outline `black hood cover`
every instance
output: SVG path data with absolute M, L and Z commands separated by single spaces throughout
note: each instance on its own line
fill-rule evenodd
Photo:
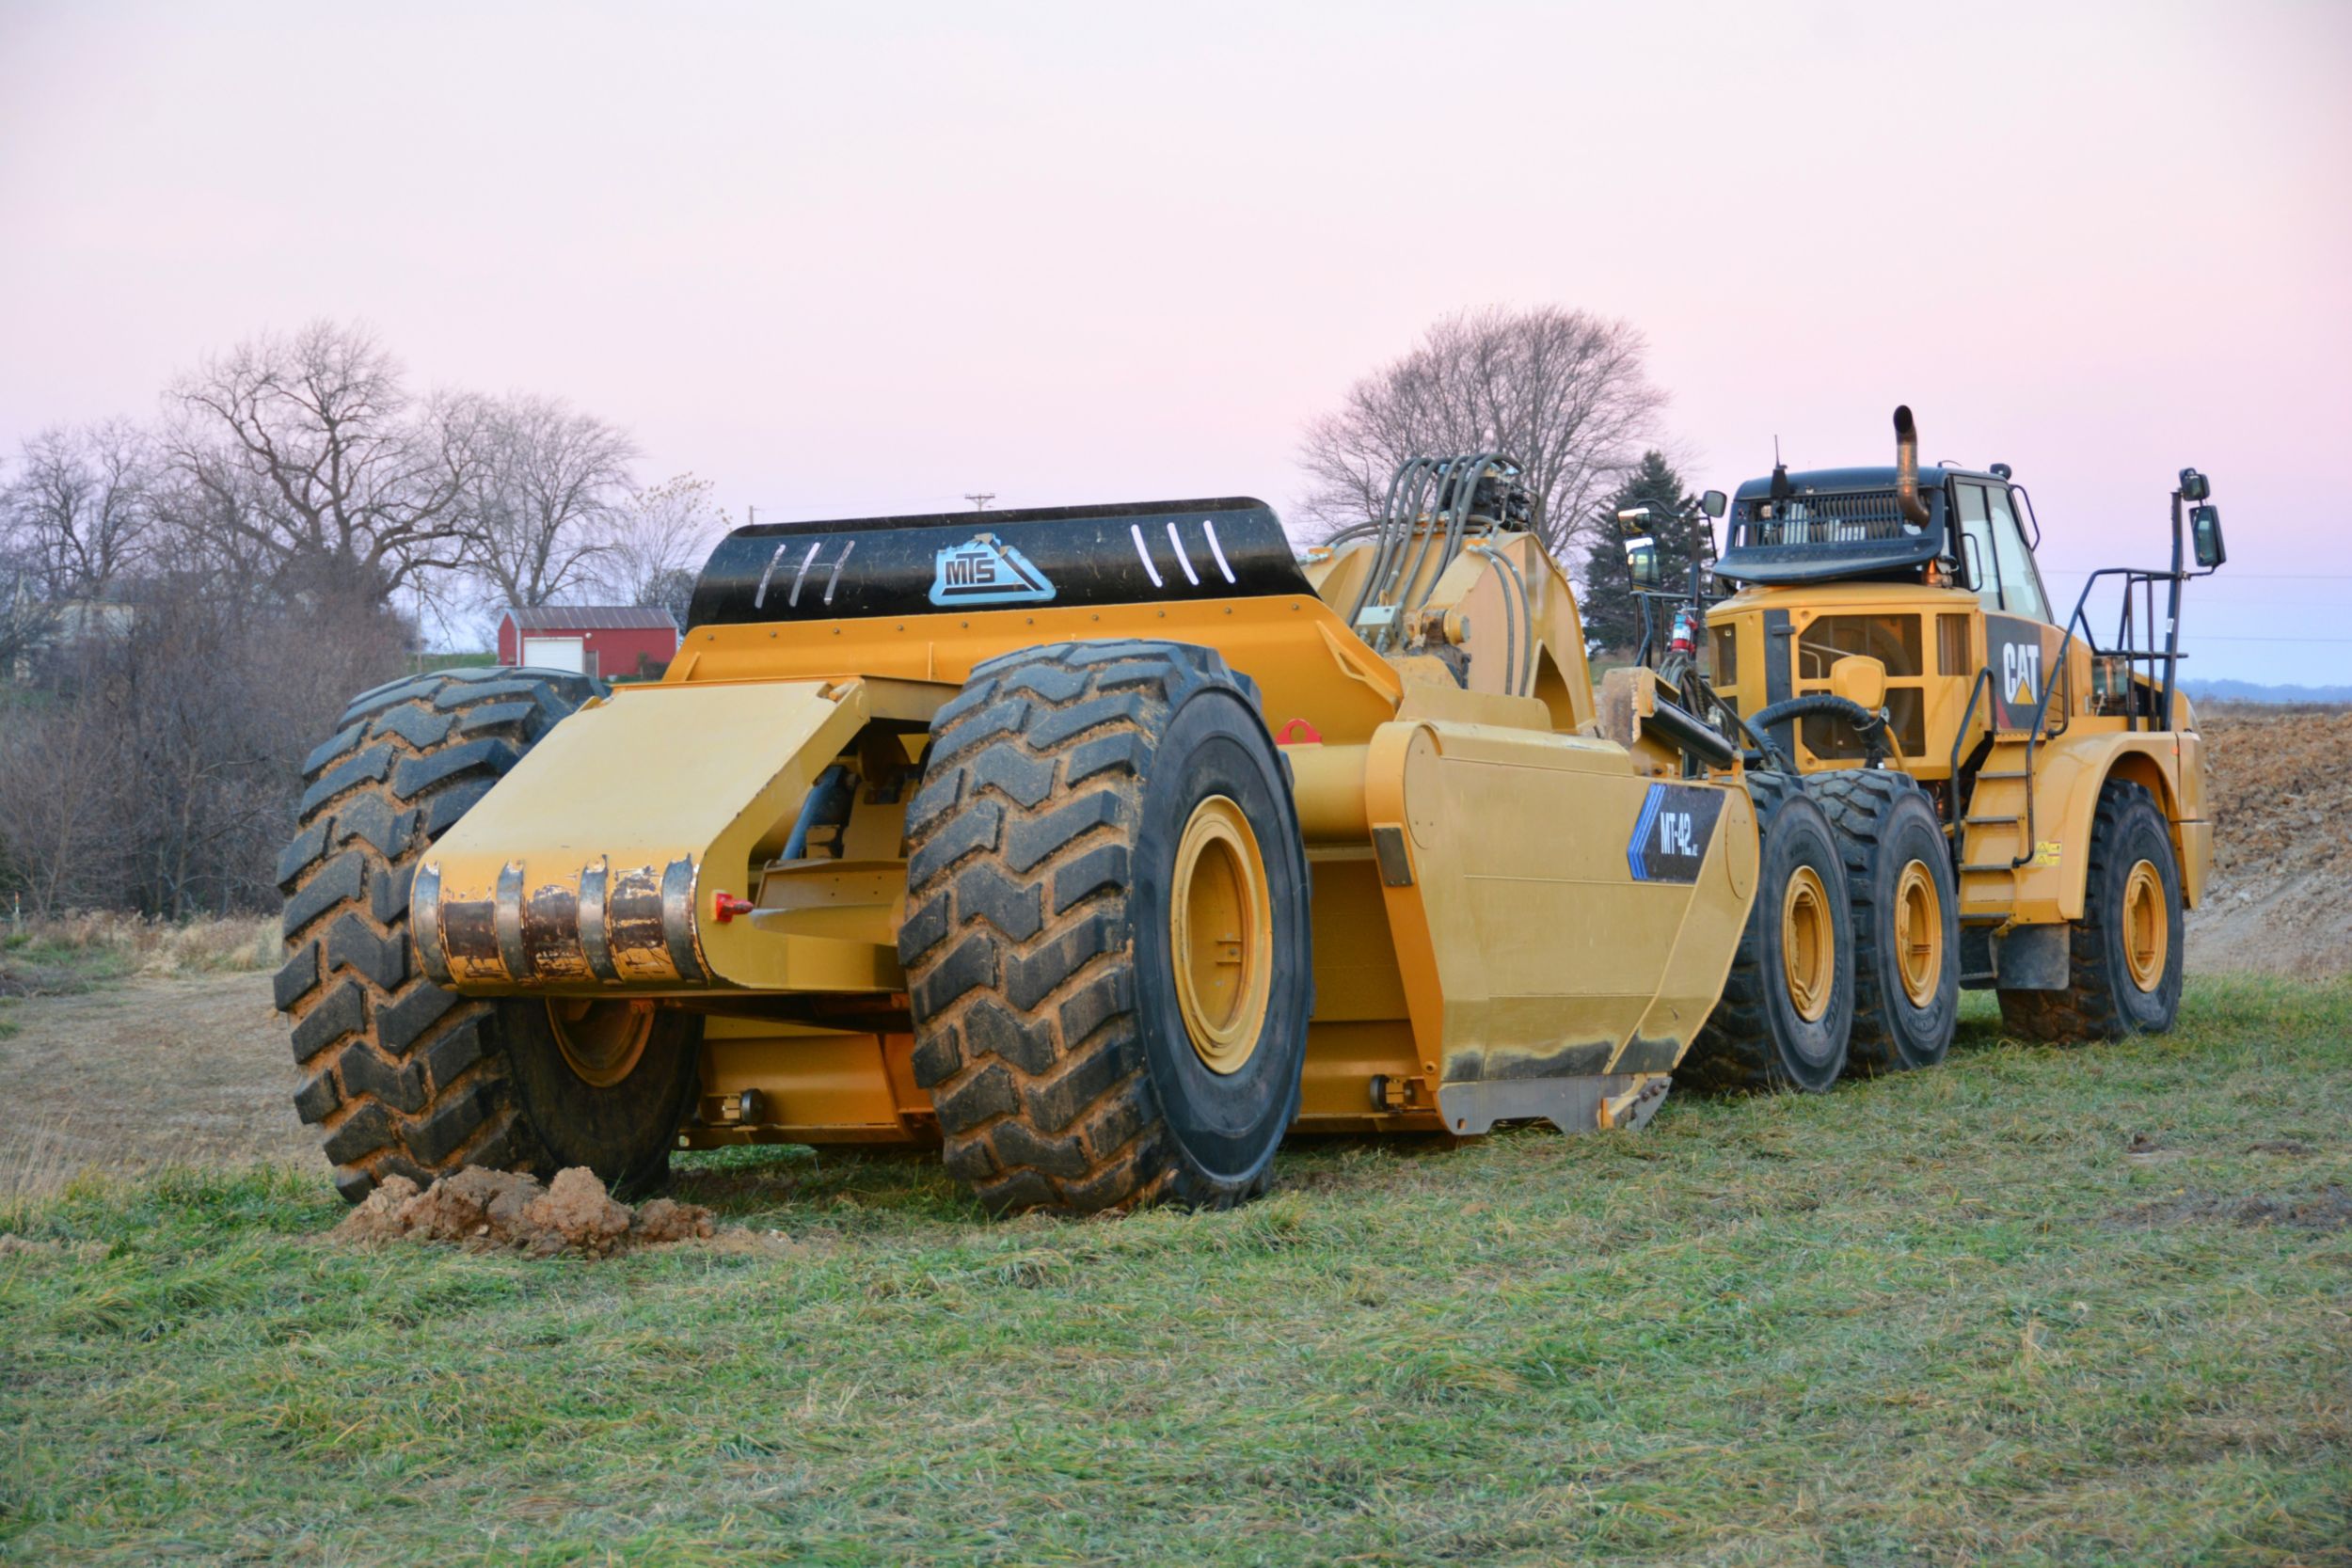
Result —
M 1014 610 L 1040 605 L 1059 607 L 1312 594 L 1273 509 L 1248 497 L 754 525 L 736 530 L 718 545 L 697 581 L 688 626 Z

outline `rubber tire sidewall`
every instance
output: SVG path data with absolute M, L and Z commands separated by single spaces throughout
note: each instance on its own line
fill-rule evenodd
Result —
M 1856 931 L 1856 961 L 1873 966 L 1881 1022 L 1896 1051 L 1898 1068 L 1910 1069 L 1931 1067 L 1943 1061 L 1957 1029 L 1960 985 L 1958 899 L 1950 870 L 1949 847 L 1937 816 L 1923 793 L 1914 789 L 1899 799 L 1885 815 L 1874 861 L 1866 873 L 1871 881 L 1870 932 Z M 1935 881 L 1943 927 L 1942 962 L 1936 990 L 1927 1007 L 1913 1005 L 1904 984 L 1895 941 L 1896 897 L 1904 867 L 1914 859 L 1925 863 Z
M 2164 1033 L 2176 1019 L 2182 990 L 2185 939 L 2182 888 L 2170 836 L 2162 816 L 2147 794 L 2135 791 L 2118 813 L 2114 840 L 2097 871 L 2098 886 L 2089 890 L 2088 907 L 2101 911 L 2098 958 L 2117 1016 L 2128 1033 Z M 2132 866 L 2144 858 L 2155 866 L 2163 887 L 2169 940 L 2166 970 L 2155 991 L 2142 991 L 2132 977 L 2124 948 L 2124 892 Z
M 498 1021 L 520 1113 L 554 1164 L 549 1172 L 584 1164 L 619 1196 L 635 1197 L 659 1188 L 667 1180 L 669 1156 L 699 1078 L 700 1019 L 674 1009 L 656 1010 L 653 1032 L 632 1071 L 613 1085 L 599 1087 L 580 1077 L 565 1061 L 549 1022 L 544 999 L 523 998 L 498 1003 Z
M 1157 743 L 1144 788 L 1132 872 L 1137 1017 L 1149 1077 L 1165 1124 L 1186 1168 L 1180 1194 L 1204 1182 L 1224 1196 L 1244 1196 L 1258 1186 L 1298 1107 L 1312 993 L 1309 875 L 1295 809 L 1279 758 L 1255 712 L 1231 689 L 1214 686 L 1197 690 L 1177 708 Z M 1213 1073 L 1192 1047 L 1178 1002 L 1168 915 L 1178 843 L 1199 802 L 1218 794 L 1233 800 L 1248 818 L 1263 860 L 1274 925 L 1271 988 L 1264 1022 L 1249 1059 L 1232 1074 Z
M 1853 925 L 1844 866 L 1831 824 L 1817 803 L 1801 795 L 1792 795 L 1775 810 L 1763 842 L 1753 918 L 1758 922 L 1758 956 L 1764 982 L 1763 998 L 1775 1051 L 1775 1076 L 1788 1086 L 1814 1093 L 1831 1090 L 1845 1070 L 1855 1003 Z M 1780 923 L 1788 880 L 1808 865 L 1822 881 L 1837 942 L 1833 970 L 1831 1001 L 1819 1020 L 1806 1022 L 1798 1011 L 1783 979 L 1785 932 Z

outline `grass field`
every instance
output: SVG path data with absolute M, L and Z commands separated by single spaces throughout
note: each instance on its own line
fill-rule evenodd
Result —
M 2352 1545 L 2352 983 L 2206 980 L 2171 1037 L 2067 1053 L 2006 1043 L 1980 998 L 1946 1069 L 1806 1099 L 1670 1102 L 1645 1134 L 1574 1139 L 1520 1132 L 1460 1149 L 1340 1143 L 1286 1154 L 1278 1195 L 1234 1214 L 988 1223 L 925 1161 L 730 1153 L 687 1161 L 679 1187 L 728 1222 L 721 1242 L 588 1265 L 414 1247 L 367 1253 L 322 1239 L 340 1213 L 320 1171 L 175 1176 L 0 1206 L 0 1231 L 52 1244 L 0 1253 L 0 1558 L 46 1562 L 1054 1562 L 2347 1563 Z

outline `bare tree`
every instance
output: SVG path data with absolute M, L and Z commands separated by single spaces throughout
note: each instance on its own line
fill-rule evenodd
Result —
M 638 493 L 612 523 L 599 568 L 601 586 L 623 603 L 667 608 L 682 628 L 696 575 L 715 538 L 729 527 L 729 517 L 712 501 L 713 483 L 683 473 Z
M 1492 308 L 1451 315 L 1433 325 L 1411 351 L 1352 386 L 1339 408 L 1309 424 L 1298 453 L 1312 484 L 1302 511 L 1330 530 L 1378 515 L 1395 467 L 1407 456 L 1498 450 L 1520 460 L 1540 503 L 1538 525 L 1544 546 L 1561 560 L 1589 526 L 1593 501 L 1637 465 L 1666 399 L 1644 372 L 1644 336 L 1629 323 L 1546 305 L 1523 310 Z
M 533 607 L 553 602 L 595 581 L 600 559 L 612 548 L 612 536 L 626 515 L 622 510 L 637 449 L 624 433 L 553 398 L 514 395 L 481 404 L 473 428 L 476 456 L 467 499 L 470 524 L 466 563 L 501 605 Z
M 11 709 L 0 723 L 0 898 L 20 894 L 40 911 L 122 906 L 166 919 L 272 905 L 275 856 L 293 830 L 304 755 L 329 730 L 347 697 L 399 672 L 405 628 L 389 610 L 309 597 L 273 603 L 214 570 L 152 573 L 140 580 L 137 613 L 114 633 L 62 645 L 41 663 L 42 700 Z
M 365 329 L 315 321 L 293 335 L 253 338 L 179 379 L 169 395 L 181 414 L 168 441 L 174 467 L 201 500 L 187 515 L 225 553 L 258 556 L 283 587 L 383 603 L 419 573 L 460 566 L 469 529 L 462 505 L 476 453 L 478 400 L 461 398 L 411 399 L 394 358 Z
M 12 545 L 4 528 L 0 528 L 0 684 L 31 677 L 30 657 L 49 641 L 56 621 L 56 609 L 41 589 L 35 557 Z
M 17 475 L 0 491 L 0 527 L 37 575 L 41 591 L 51 600 L 103 597 L 138 562 L 153 526 L 154 452 L 149 435 L 126 420 L 112 420 L 78 427 L 54 427 L 24 441 Z

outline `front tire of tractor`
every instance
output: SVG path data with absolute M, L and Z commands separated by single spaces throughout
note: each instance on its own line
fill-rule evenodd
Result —
M 1093 1212 L 1158 1202 L 1223 1209 L 1264 1190 L 1276 1149 L 1298 1105 L 1311 992 L 1308 866 L 1284 766 L 1260 717 L 1253 689 L 1212 650 L 1173 643 L 1104 641 L 1026 649 L 986 662 L 934 719 L 924 783 L 908 808 L 910 906 L 898 938 L 915 1030 L 914 1077 L 931 1095 L 945 1138 L 945 1164 L 993 1211 Z
M 697 1023 L 686 1015 L 602 1001 L 557 1015 L 545 1001 L 469 1001 L 433 984 L 417 970 L 407 926 L 411 880 L 427 849 L 557 721 L 602 688 L 584 675 L 495 667 L 411 676 L 361 694 L 345 710 L 338 733 L 310 755 L 296 833 L 278 863 L 287 960 L 276 977 L 276 1004 L 291 1020 L 293 1052 L 305 1075 L 294 1103 L 303 1121 L 320 1125 L 339 1192 L 355 1203 L 392 1174 L 424 1183 L 469 1164 L 543 1172 L 586 1164 L 616 1190 L 641 1191 L 660 1181 L 696 1068 Z
M 1846 1066 L 1855 1002 L 1853 924 L 1845 871 L 1835 832 L 1820 806 L 1789 775 L 1758 769 L 1746 775 L 1761 840 L 1755 901 L 1721 999 L 1676 1071 L 1678 1082 L 1704 1092 L 1737 1092 L 1787 1088 L 1820 1093 L 1834 1086 Z
M 2142 784 L 2115 779 L 2105 785 L 2094 820 L 2087 873 L 2084 913 L 2070 933 L 2070 987 L 2062 991 L 2000 990 L 2003 1027 L 2017 1037 L 2042 1041 L 2100 1040 L 2169 1032 L 2177 1015 L 2183 984 L 2184 920 L 2180 878 L 2168 822 L 2153 795 Z
M 1822 806 L 1836 831 L 1846 871 L 1855 946 L 1855 1014 L 1849 1053 L 1849 1070 L 1872 1073 L 1933 1067 L 1944 1059 L 1956 1031 L 1959 1003 L 1958 910 L 1950 850 L 1936 812 L 1914 779 L 1901 773 L 1866 768 L 1816 775 L 1807 781 L 1808 793 Z

